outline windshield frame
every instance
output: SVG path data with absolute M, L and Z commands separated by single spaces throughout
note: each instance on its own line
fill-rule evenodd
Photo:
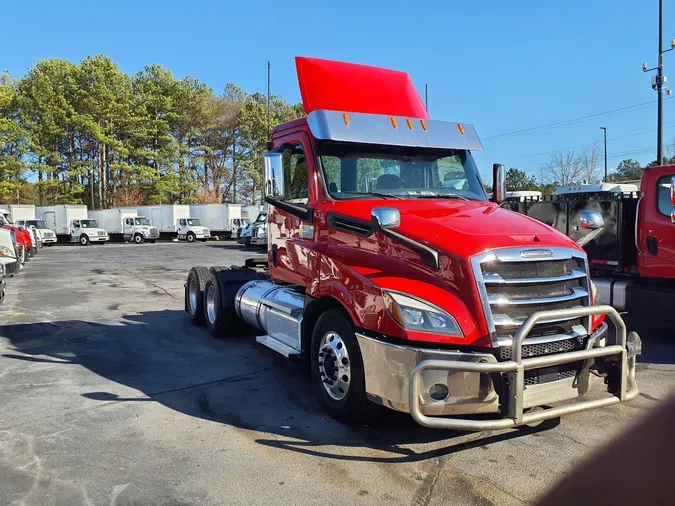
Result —
M 490 202 L 477 165 L 470 150 L 459 148 L 428 148 L 412 146 L 403 146 L 371 144 L 324 140 L 320 140 L 315 144 L 316 163 L 321 175 L 323 190 L 326 197 L 335 201 L 362 200 L 379 200 L 386 198 L 390 195 L 392 199 L 411 200 L 416 200 L 420 198 L 444 200 L 457 196 L 457 200 L 477 202 Z M 474 168 L 476 180 L 482 191 L 483 198 L 473 198 L 464 192 L 450 193 L 440 193 L 431 189 L 419 189 L 416 194 L 412 193 L 360 192 L 354 192 L 349 196 L 340 196 L 332 194 L 328 188 L 328 180 L 323 161 L 323 156 L 336 156 L 334 155 L 324 155 L 322 148 L 327 145 L 340 147 L 351 148 L 354 153 L 358 153 L 361 148 L 364 152 L 379 149 L 385 150 L 389 148 L 396 151 L 400 150 L 419 151 L 420 156 L 425 153 L 432 154 L 445 151 L 451 157 L 453 152 L 464 152 Z M 386 197 L 376 194 L 386 194 Z M 468 192 L 475 196 L 474 192 Z

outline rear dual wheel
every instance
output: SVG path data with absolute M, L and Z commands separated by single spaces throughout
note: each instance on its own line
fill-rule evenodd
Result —
M 186 284 L 185 306 L 191 320 L 196 324 L 200 325 L 204 323 L 204 289 L 210 273 L 206 267 L 199 266 L 191 269 L 188 276 Z

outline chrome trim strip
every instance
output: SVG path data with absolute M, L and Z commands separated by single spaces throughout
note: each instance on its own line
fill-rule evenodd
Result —
M 577 299 L 589 296 L 588 291 L 582 288 L 574 287 L 571 294 L 561 296 L 519 299 L 509 299 L 503 295 L 492 295 L 488 296 L 488 301 L 490 305 L 505 306 L 531 305 L 563 302 Z
M 544 278 L 521 278 L 505 279 L 498 274 L 491 274 L 483 275 L 483 279 L 486 284 L 533 284 L 558 282 L 577 279 L 586 277 L 586 273 L 577 269 L 573 269 L 571 273 L 567 275 Z
M 585 329 L 583 333 L 578 332 L 573 329 L 570 334 L 558 334 L 528 338 L 523 341 L 523 346 L 541 344 L 545 344 L 558 341 L 572 339 L 584 338 L 588 336 L 588 334 Z M 499 337 L 496 342 L 498 347 L 512 346 L 513 342 L 513 339 L 509 337 Z M 572 317 L 570 319 L 574 319 L 577 317 Z M 540 320 L 541 323 L 546 320 Z M 559 319 L 554 321 L 560 321 Z
M 522 324 L 526 319 L 526 317 L 515 319 L 503 314 L 497 314 L 492 316 L 493 320 L 495 326 L 516 327 Z M 571 318 L 558 319 L 554 320 L 543 320 L 539 322 L 543 324 L 550 323 L 572 320 L 576 318 L 571 317 Z
M 312 134 L 316 139 L 383 145 L 482 151 L 483 147 L 474 126 L 463 122 L 460 130 L 458 123 L 427 119 L 423 120 L 427 129 L 423 128 L 419 118 L 408 118 L 399 116 L 359 113 L 340 111 L 314 110 L 307 117 L 307 123 Z M 406 119 L 412 119 L 413 128 L 411 130 L 406 124 Z M 392 116 L 397 120 L 398 126 L 394 127 L 391 120 Z M 346 124 L 343 113 L 348 113 L 348 124 Z

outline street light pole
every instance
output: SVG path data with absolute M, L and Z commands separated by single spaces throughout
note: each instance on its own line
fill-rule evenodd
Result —
M 603 181 L 606 183 L 608 179 L 608 173 L 607 152 L 607 131 L 606 127 L 599 127 L 604 133 L 604 177 Z
M 656 70 L 656 76 L 652 78 L 652 88 L 657 91 L 657 165 L 663 165 L 663 91 L 670 95 L 672 91 L 664 87 L 664 83 L 667 82 L 667 78 L 663 74 L 663 53 L 675 50 L 675 39 L 671 40 L 671 48 L 663 51 L 663 0 L 659 0 L 659 8 L 658 33 L 659 33 L 657 66 L 648 70 L 646 61 L 642 66 L 644 72 Z

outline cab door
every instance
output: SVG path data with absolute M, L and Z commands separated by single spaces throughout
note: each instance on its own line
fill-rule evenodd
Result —
M 319 257 L 313 220 L 313 210 L 317 197 L 314 174 L 316 170 L 312 147 L 309 137 L 304 131 L 298 131 L 274 140 L 277 147 L 274 151 L 282 155 L 284 174 L 284 197 L 275 205 L 269 204 L 268 215 L 268 258 L 272 277 L 277 280 L 310 288 L 313 280 L 317 278 Z
M 126 238 L 128 236 L 131 237 L 133 231 L 134 225 L 134 219 L 132 218 L 125 218 L 124 221 L 124 228 L 123 233 Z
M 79 238 L 80 232 L 80 227 L 79 220 L 73 220 L 71 223 L 71 241 L 75 241 Z
M 640 272 L 643 276 L 657 278 L 675 278 L 675 224 L 672 220 L 673 204 L 671 194 L 672 179 L 675 175 L 675 166 L 654 167 L 646 171 L 641 190 L 642 194 L 638 212 L 638 246 L 640 257 Z
M 178 233 L 177 231 L 179 238 L 180 238 L 184 237 L 187 233 L 187 220 L 182 218 L 178 220 Z

